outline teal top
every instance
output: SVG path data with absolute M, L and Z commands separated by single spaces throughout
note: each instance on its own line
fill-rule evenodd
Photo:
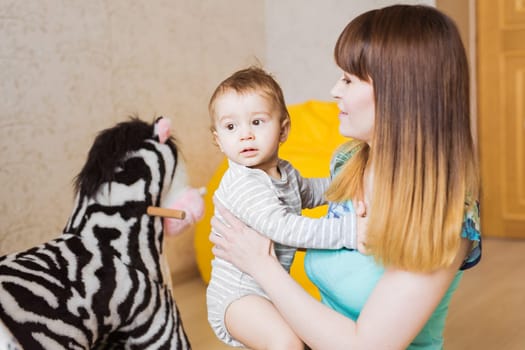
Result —
M 305 259 L 305 269 L 308 276 L 319 290 L 322 302 L 333 309 L 355 321 L 358 317 L 369 296 L 384 272 L 383 267 L 377 264 L 372 256 L 364 255 L 355 250 L 339 249 L 341 250 L 308 250 Z M 443 333 L 449 302 L 461 279 L 464 270 L 474 266 L 481 259 L 481 239 L 479 225 L 479 208 L 477 204 L 472 210 L 466 213 L 461 236 L 473 240 L 473 248 L 441 301 L 422 330 L 407 348 L 413 350 L 431 350 L 443 348 Z M 330 203 L 328 213 L 328 217 L 337 217 L 353 210 L 351 202 L 344 203 Z M 352 154 L 342 154 L 337 154 L 332 161 L 330 173 L 335 174 L 340 167 Z

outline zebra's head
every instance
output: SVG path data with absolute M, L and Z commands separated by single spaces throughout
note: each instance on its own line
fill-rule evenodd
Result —
M 75 188 L 80 197 L 105 201 L 116 201 L 115 204 L 128 198 L 136 201 L 142 198 L 129 198 L 133 188 L 139 182 L 143 182 L 148 188 L 143 192 L 136 194 L 145 196 L 141 201 L 146 201 L 148 205 L 160 206 L 162 197 L 166 197 L 174 175 L 178 156 L 175 140 L 169 135 L 169 120 L 160 116 L 153 124 L 149 124 L 136 118 L 132 118 L 128 121 L 122 122 L 111 128 L 101 131 L 96 138 L 88 154 L 87 161 L 75 180 Z
M 162 254 L 163 236 L 163 218 L 149 216 L 146 209 L 150 206 L 162 207 L 179 185 L 175 175 L 178 162 L 178 151 L 174 138 L 170 136 L 168 119 L 159 117 L 151 125 L 134 117 L 111 128 L 101 131 L 96 138 L 88 154 L 87 161 L 75 180 L 76 197 L 75 206 L 63 232 L 81 236 L 87 244 L 92 245 L 116 255 L 127 265 L 145 271 L 156 280 L 162 279 L 159 261 Z
M 75 208 L 64 230 L 65 233 L 71 233 L 88 237 L 97 237 L 108 232 L 121 242 L 119 246 L 135 247 L 141 244 L 148 245 L 161 251 L 163 226 L 161 218 L 150 217 L 147 213 L 148 206 L 162 207 L 166 205 L 165 201 L 170 198 L 180 184 L 174 179 L 178 162 L 178 152 L 174 138 L 169 134 L 169 119 L 159 117 L 151 125 L 134 117 L 111 128 L 101 131 L 97 136 L 88 154 L 87 161 L 75 180 L 76 198 Z M 120 255 L 133 255 L 129 251 Z

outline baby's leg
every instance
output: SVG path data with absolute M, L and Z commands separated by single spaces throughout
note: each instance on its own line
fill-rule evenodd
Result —
M 304 350 L 304 344 L 288 325 L 274 306 L 270 301 L 262 297 L 255 295 L 247 295 L 235 301 L 228 306 L 225 316 L 225 323 L 229 333 L 248 348 L 256 350 Z

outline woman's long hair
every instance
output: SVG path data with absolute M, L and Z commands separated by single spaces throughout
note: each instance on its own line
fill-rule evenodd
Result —
M 367 246 L 376 259 L 385 266 L 415 271 L 430 271 L 451 265 L 459 250 L 460 234 L 466 206 L 471 205 L 478 195 L 478 171 L 470 124 L 469 101 L 469 78 L 467 58 L 457 28 L 452 20 L 434 8 L 423 6 L 397 5 L 365 13 L 349 23 L 340 36 L 335 47 L 335 61 L 341 69 L 373 84 L 376 110 L 373 140 L 370 145 L 361 142 L 353 145 L 359 149 L 335 178 L 327 194 L 328 200 L 337 201 L 361 197 L 363 193 L 363 173 L 368 164 L 373 170 L 372 191 L 369 206 Z

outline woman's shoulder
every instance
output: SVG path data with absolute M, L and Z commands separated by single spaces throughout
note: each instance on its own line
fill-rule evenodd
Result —
M 337 148 L 332 158 L 330 166 L 331 173 L 334 174 L 350 159 L 360 150 L 364 142 L 356 140 L 350 140 Z

